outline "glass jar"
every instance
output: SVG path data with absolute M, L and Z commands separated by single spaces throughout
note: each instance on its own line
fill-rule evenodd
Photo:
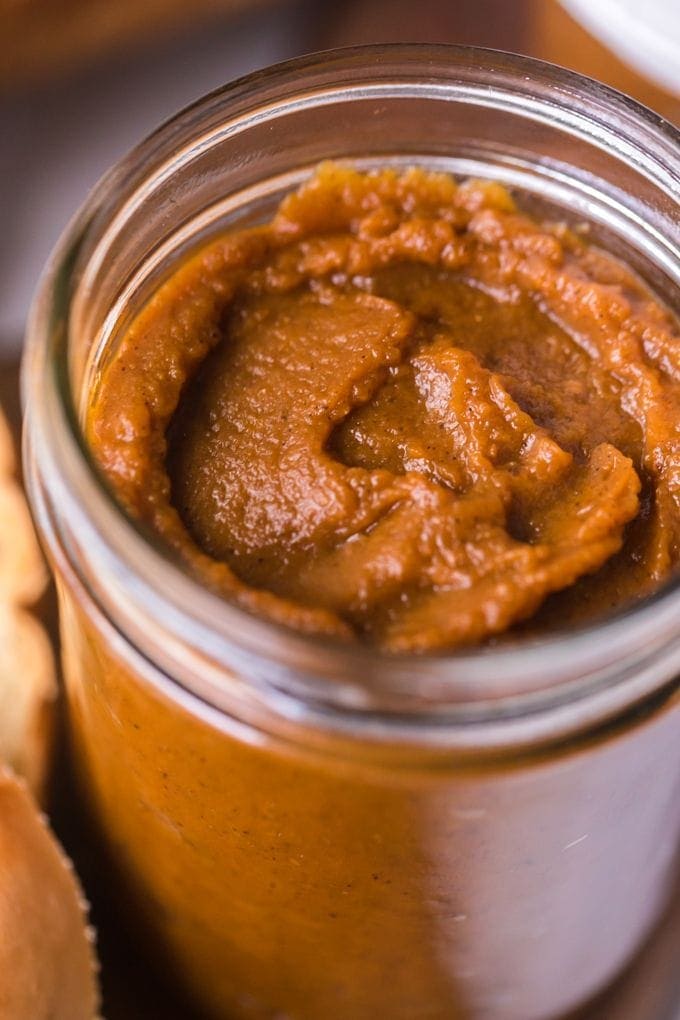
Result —
M 522 192 L 524 204 L 589 223 L 593 236 L 636 267 L 664 299 L 677 306 L 680 137 L 675 129 L 632 101 L 574 73 L 517 56 L 468 48 L 395 46 L 342 51 L 298 60 L 252 75 L 216 92 L 170 121 L 105 177 L 66 232 L 43 278 L 32 312 L 25 365 L 26 471 L 33 507 L 57 578 L 66 684 L 74 740 L 93 810 L 149 941 L 214 1017 L 332 1020 L 339 1018 L 542 1020 L 563 1014 L 591 997 L 623 968 L 652 928 L 668 898 L 680 837 L 679 599 L 677 583 L 605 623 L 508 646 L 426 657 L 391 657 L 289 632 L 228 605 L 185 575 L 118 508 L 95 470 L 80 426 L 99 373 L 131 318 L 187 251 L 226 227 L 258 222 L 323 158 L 349 158 L 360 167 L 417 164 L 498 180 Z

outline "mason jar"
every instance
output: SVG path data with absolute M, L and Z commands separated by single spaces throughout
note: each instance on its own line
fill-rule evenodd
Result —
M 249 614 L 204 589 L 115 504 L 83 439 L 83 419 L 100 374 L 135 314 L 190 250 L 226 229 L 259 223 L 322 159 L 349 160 L 360 168 L 419 165 L 502 182 L 519 194 L 525 207 L 589 225 L 590 236 L 630 264 L 672 308 L 679 305 L 680 136 L 674 128 L 633 101 L 565 70 L 518 56 L 462 47 L 391 46 L 332 52 L 290 62 L 243 78 L 200 101 L 163 126 L 103 179 L 65 233 L 45 272 L 30 317 L 24 374 L 26 474 L 34 512 L 56 577 L 68 708 L 78 763 L 94 818 L 109 847 L 114 879 L 134 911 L 136 931 L 212 1017 L 302 1020 L 545 1020 L 565 1014 L 597 993 L 629 963 L 667 904 L 680 842 L 680 595 L 677 582 L 603 622 L 491 647 L 425 656 L 397 656 L 295 633 Z

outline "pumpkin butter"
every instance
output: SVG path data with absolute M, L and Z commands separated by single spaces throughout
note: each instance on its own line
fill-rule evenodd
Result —
M 648 593 L 668 577 L 680 555 L 680 367 L 678 326 L 629 269 L 560 223 L 540 222 L 521 212 L 502 186 L 416 170 L 365 174 L 329 163 L 283 202 L 268 225 L 227 234 L 192 256 L 162 285 L 128 330 L 104 372 L 88 418 L 89 440 L 106 477 L 127 510 L 156 533 L 205 584 L 246 609 L 302 631 L 371 642 L 389 651 L 424 651 L 480 643 L 502 633 L 593 619 Z

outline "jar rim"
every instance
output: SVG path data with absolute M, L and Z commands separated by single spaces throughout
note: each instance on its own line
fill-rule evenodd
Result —
M 252 688 L 333 710 L 473 723 L 527 715 L 597 693 L 614 701 L 627 697 L 622 680 L 658 688 L 659 675 L 652 665 L 660 649 L 673 649 L 675 671 L 680 666 L 677 627 L 680 579 L 676 577 L 647 599 L 602 621 L 504 646 L 471 648 L 416 656 L 387 654 L 372 648 L 299 633 L 253 615 L 207 590 L 149 542 L 121 509 L 94 468 L 80 429 L 68 372 L 69 314 L 79 253 L 108 227 L 107 222 L 140 166 L 165 152 L 165 166 L 178 158 L 172 142 L 199 116 L 222 109 L 225 131 L 240 117 L 272 116 L 282 104 L 313 100 L 356 83 L 405 83 L 412 88 L 460 88 L 481 102 L 494 102 L 494 89 L 520 105 L 525 96 L 528 115 L 554 117 L 565 130 L 587 132 L 591 141 L 608 151 L 604 125 L 620 137 L 620 150 L 639 160 L 642 170 L 680 197 L 680 130 L 635 101 L 591 79 L 532 58 L 474 47 L 391 44 L 329 51 L 291 60 L 240 78 L 187 107 L 163 125 L 102 179 L 66 230 L 43 274 L 29 317 L 23 379 L 27 426 L 26 474 L 36 516 L 52 556 L 59 544 L 93 600 L 143 654 L 154 627 L 175 634 L 155 660 L 163 672 L 213 705 L 212 688 L 233 672 L 249 678 Z M 582 110 L 585 95 L 598 115 L 590 118 Z M 635 131 L 643 132 L 645 145 L 636 149 Z M 66 542 L 63 523 L 71 517 L 70 536 Z M 39 492 L 46 477 L 48 494 Z

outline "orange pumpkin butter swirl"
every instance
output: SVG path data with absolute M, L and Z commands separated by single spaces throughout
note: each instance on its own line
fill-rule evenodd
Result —
M 528 620 L 537 628 L 597 617 L 647 593 L 670 575 L 680 555 L 680 378 L 677 325 L 631 271 L 560 225 L 540 223 L 519 212 L 503 187 L 421 171 L 364 173 L 326 164 L 298 192 L 286 198 L 269 225 L 222 236 L 180 266 L 135 319 L 106 368 L 88 415 L 88 436 L 96 457 L 124 509 L 155 531 L 201 582 L 248 610 L 303 631 L 369 641 L 389 651 L 423 651 L 483 642 Z

